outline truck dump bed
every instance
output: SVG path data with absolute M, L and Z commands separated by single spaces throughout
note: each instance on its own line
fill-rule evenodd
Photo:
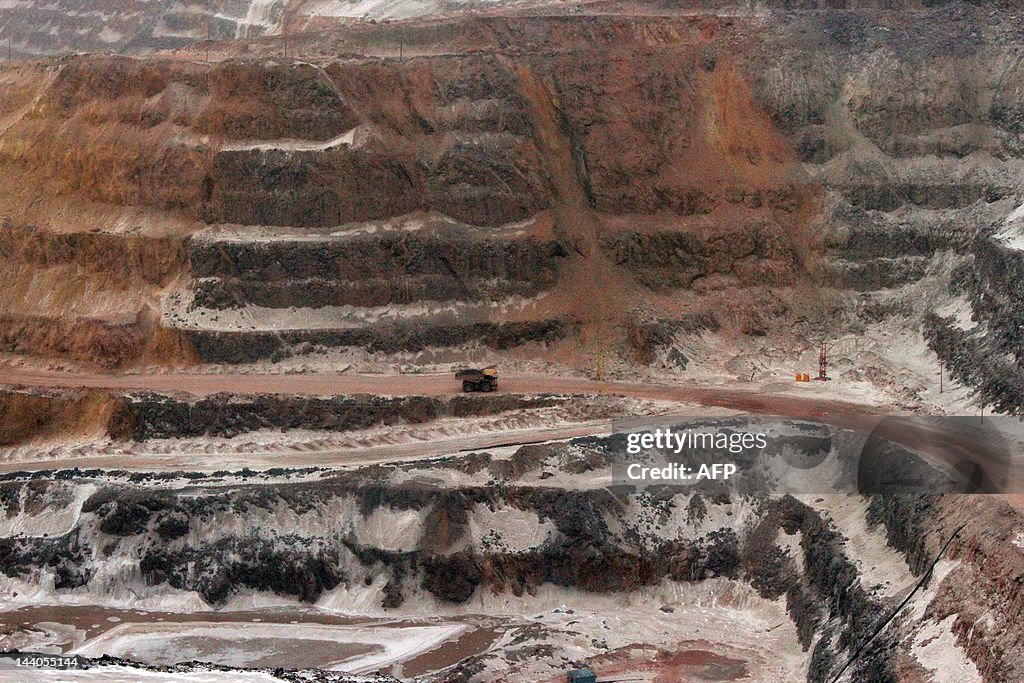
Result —
M 458 370 L 455 374 L 455 378 L 462 381 L 462 390 L 465 392 L 475 392 L 479 391 L 490 392 L 497 390 L 497 368 L 492 366 L 487 368 L 479 369 L 468 368 Z

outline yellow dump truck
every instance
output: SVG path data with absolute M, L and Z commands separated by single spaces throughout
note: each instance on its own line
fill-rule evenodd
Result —
M 456 372 L 455 377 L 462 381 L 462 390 L 465 392 L 492 392 L 497 390 L 498 384 L 497 369 L 493 366 L 482 369 L 462 369 Z

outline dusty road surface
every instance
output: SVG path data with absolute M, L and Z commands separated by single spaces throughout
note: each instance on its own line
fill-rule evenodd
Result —
M 348 395 L 360 393 L 382 395 L 454 395 L 461 387 L 451 374 L 367 375 L 341 374 L 216 374 L 188 373 L 130 374 L 78 373 L 0 368 L 0 386 L 102 389 L 116 391 L 149 391 L 203 396 L 221 392 L 249 394 Z M 749 389 L 643 383 L 604 382 L 593 379 L 511 374 L 500 377 L 500 392 L 535 394 L 544 393 L 621 396 L 669 403 L 660 417 L 701 417 L 711 408 L 761 415 L 810 419 L 869 432 L 891 413 L 883 408 L 832 399 L 824 395 L 797 396 L 775 392 L 753 382 Z M 468 450 L 516 445 L 605 433 L 615 428 L 611 420 L 603 419 L 543 428 L 525 428 L 468 435 L 435 436 L 430 441 L 351 448 L 295 448 L 282 452 L 280 445 L 254 445 L 241 451 L 211 455 L 206 465 L 212 469 L 239 467 L 270 468 L 286 462 L 291 466 L 352 466 L 401 459 L 417 459 Z M 61 466 L 163 469 L 197 468 L 194 453 L 153 453 L 141 446 L 133 453 L 61 453 Z M 53 455 L 38 458 L 22 457 L 0 464 L 0 470 L 53 468 Z
M 60 388 L 90 388 L 120 390 L 136 390 L 204 396 L 221 392 L 240 394 L 284 394 L 317 395 L 368 394 L 399 396 L 420 395 L 433 396 L 459 393 L 459 383 L 449 374 L 366 375 L 323 373 L 297 374 L 213 374 L 189 373 L 133 374 L 73 373 L 0 367 L 0 385 Z M 611 382 L 588 379 L 519 374 L 503 374 L 500 379 L 500 392 L 516 393 L 604 394 L 694 404 L 768 415 L 826 418 L 836 416 L 879 417 L 893 412 L 878 407 L 812 396 L 804 397 L 767 392 L 755 384 L 748 390 L 713 387 L 643 383 Z
M 956 432 L 936 431 L 935 427 L 909 422 L 885 420 L 894 413 L 886 408 L 815 396 L 797 396 L 787 393 L 777 393 L 753 383 L 750 389 L 615 382 L 536 375 L 502 375 L 501 392 L 533 394 L 552 393 L 583 395 L 612 395 L 674 403 L 655 416 L 590 420 L 544 427 L 534 426 L 469 434 L 435 434 L 432 438 L 408 443 L 367 444 L 356 447 L 318 447 L 252 443 L 245 449 L 209 455 L 206 462 L 197 463 L 193 452 L 154 452 L 141 446 L 132 453 L 65 453 L 60 456 L 60 466 L 172 470 L 184 469 L 211 470 L 249 467 L 258 469 L 279 467 L 285 459 L 290 467 L 338 467 L 359 466 L 395 460 L 412 460 L 466 451 L 566 439 L 610 432 L 618 428 L 634 428 L 671 418 L 701 417 L 709 408 L 785 418 L 803 418 L 868 433 L 882 426 L 887 439 L 907 446 L 939 465 L 952 466 L 958 462 L 950 455 L 959 452 L 986 453 L 985 449 Z M 0 368 L 0 385 L 54 388 L 85 388 L 124 391 L 138 390 L 206 396 L 214 393 L 327 395 L 356 394 L 439 396 L 459 393 L 459 383 L 449 374 L 365 375 L 323 373 L 274 375 L 177 373 L 145 374 L 93 374 Z M 1001 491 L 1024 491 L 1024 472 L 1003 462 L 990 463 L 1001 475 Z M 0 472 L 54 467 L 54 458 L 50 456 L 0 462 Z M 1024 510 L 1024 494 L 1008 495 L 1010 504 Z M 946 445 L 963 441 L 959 451 L 950 451 Z

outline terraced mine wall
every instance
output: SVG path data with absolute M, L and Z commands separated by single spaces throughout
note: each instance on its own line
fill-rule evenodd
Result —
M 10 353 L 18 353 L 30 356 L 60 357 L 93 363 L 103 367 L 114 368 L 141 357 L 145 349 L 147 336 L 137 323 L 114 323 L 101 320 L 82 319 L 58 320 L 48 316 L 6 315 L 0 317 L 0 350 Z
M 114 368 L 148 359 L 170 364 L 186 363 L 191 355 L 177 332 L 161 327 L 158 312 L 160 292 L 188 272 L 187 241 L 182 235 L 160 236 L 103 232 L 64 232 L 16 223 L 6 217 L 0 233 L 0 272 L 9 284 L 0 294 L 0 351 L 44 358 L 57 358 Z
M 45 65 L 35 77 L 38 92 L 29 109 L 15 117 L 0 149 L 0 159 L 11 175 L 39 183 L 45 192 L 117 205 L 146 206 L 197 218 L 210 191 L 208 177 L 220 143 L 239 137 L 245 139 L 295 136 L 334 137 L 354 125 L 355 120 L 314 67 L 286 65 L 255 67 L 232 64 L 211 67 L 190 62 L 148 61 L 117 57 L 96 57 Z M 177 143 L 167 145 L 169 136 L 179 136 Z
M 77 435 L 141 441 L 150 439 L 204 436 L 229 437 L 257 430 L 308 429 L 339 432 L 399 423 L 423 423 L 445 417 L 466 417 L 492 415 L 509 411 L 545 408 L 561 404 L 566 397 L 504 394 L 492 396 L 412 397 L 385 397 L 368 395 L 316 397 L 266 395 L 244 396 L 225 394 L 190 400 L 155 394 L 117 395 L 101 391 L 48 392 L 8 390 L 0 392 L 0 418 L 4 419 L 0 433 L 0 445 L 9 446 L 66 435 Z
M 201 217 L 212 192 L 211 173 L 221 146 L 232 140 L 293 137 L 331 138 L 354 126 L 356 119 L 317 68 L 311 66 L 222 64 L 214 67 L 186 61 L 138 60 L 120 57 L 79 58 L 47 66 L 36 76 L 38 91 L 30 109 L 14 119 L 0 150 L 0 161 L 12 174 L 40 183 L 47 192 L 121 206 L 131 205 L 178 212 L 193 219 Z M 181 135 L 176 143 L 168 144 L 168 138 Z
M 845 186 L 842 191 L 842 196 L 850 205 L 868 210 L 891 212 L 901 207 L 910 206 L 933 210 L 962 209 L 981 201 L 992 203 L 1002 199 L 1013 190 L 995 185 L 965 184 L 896 184 Z
M 987 340 L 957 327 L 951 319 L 944 319 L 938 316 L 931 316 L 925 320 L 925 336 L 930 347 L 943 361 L 953 377 L 976 390 L 984 405 L 992 406 L 997 412 L 1019 414 L 1024 410 L 1024 376 L 1018 363 Z
M 387 397 L 364 395 L 323 398 L 272 396 L 243 397 L 222 394 L 193 401 L 185 401 L 155 395 L 133 396 L 127 401 L 132 427 L 131 437 L 136 440 L 198 436 L 230 437 L 246 432 L 263 429 L 281 430 L 304 429 L 331 431 L 348 431 L 396 423 L 424 423 L 444 417 L 467 417 L 496 414 L 508 411 L 544 408 L 560 404 L 565 399 L 549 396 L 534 397 L 505 394 L 498 396 L 455 396 L 447 398 L 419 397 Z
M 0 9 L 0 23 L 8 30 L 0 33 L 0 38 L 18 37 L 13 51 L 16 58 L 88 52 L 109 52 L 141 54 L 163 49 L 180 49 L 209 40 L 260 39 L 277 52 L 282 52 L 284 43 L 302 41 L 304 31 L 337 31 L 351 26 L 353 19 L 344 3 L 323 3 L 311 5 L 303 0 L 286 0 L 275 3 L 262 3 L 258 0 L 219 0 L 206 4 L 149 4 L 136 6 L 129 2 L 110 2 L 98 7 L 84 6 L 77 0 L 28 0 Z M 857 9 L 920 12 L 947 5 L 956 6 L 959 0 L 867 0 L 850 7 L 851 3 L 818 1 L 762 0 L 759 9 L 776 13 L 790 11 L 796 6 L 803 10 Z M 456 0 L 442 9 L 433 4 L 407 5 L 374 4 L 359 10 L 359 19 L 387 24 L 387 20 L 430 17 L 441 12 L 445 14 L 469 13 L 476 9 L 469 3 Z M 752 11 L 747 0 L 693 0 L 683 10 L 742 16 Z M 681 11 L 680 7 L 664 0 L 650 3 L 652 10 L 670 14 Z M 1016 0 L 996 0 L 989 5 L 1005 10 L 1020 10 L 1022 5 Z M 442 26 L 432 26 L 432 41 L 441 38 L 458 39 Z M 623 11 L 617 2 L 594 4 L 596 11 Z M 395 46 L 396 40 L 374 40 L 371 35 L 364 41 L 369 45 Z M 569 12 L 572 8 L 560 10 L 541 4 L 541 13 Z M 287 41 L 280 35 L 286 17 L 290 35 Z M 409 50 L 421 45 L 414 41 Z
M 1024 411 L 1024 374 L 1020 368 L 1024 353 L 1024 314 L 1020 309 L 1024 288 L 1021 278 L 1024 274 L 1024 256 L 1020 251 L 1004 246 L 991 236 L 978 236 L 972 243 L 968 261 L 958 269 L 953 286 L 970 302 L 972 322 L 968 330 L 954 319 L 934 315 L 925 320 L 925 334 L 931 348 L 938 354 L 955 378 L 976 388 L 980 398 L 997 411 L 1018 414 Z
M 342 239 L 261 241 L 250 242 L 196 239 L 192 242 L 189 257 L 192 272 L 196 279 L 194 305 L 213 309 L 230 308 L 249 304 L 274 308 L 340 306 L 345 305 L 371 307 L 425 300 L 440 301 L 495 301 L 511 296 L 533 296 L 553 286 L 567 253 L 559 242 L 524 238 L 497 239 L 465 236 L 455 232 L 427 236 L 397 231 L 381 235 L 354 236 Z
M 1019 303 L 1024 299 L 1024 255 L 1021 251 L 1004 246 L 994 238 L 978 236 L 973 244 L 971 267 L 962 269 L 962 281 L 958 283 L 969 294 L 974 318 L 985 323 L 996 349 L 1013 357 L 1019 365 L 1024 359 L 1024 314 Z
M 909 668 L 906 615 L 868 643 L 867 636 L 892 615 L 896 599 L 870 591 L 848 550 L 843 530 L 806 502 L 761 491 L 741 494 L 725 483 L 695 492 L 653 489 L 640 494 L 613 490 L 526 486 L 519 480 L 542 470 L 580 476 L 606 465 L 624 443 L 620 436 L 523 447 L 508 460 L 484 453 L 438 459 L 425 465 L 437 476 L 491 478 L 501 485 L 452 485 L 392 480 L 417 464 L 379 466 L 371 477 L 359 469 L 320 480 L 273 484 L 261 480 L 204 488 L 192 479 L 187 494 L 177 491 L 174 475 L 133 475 L 114 484 L 91 480 L 89 473 L 8 475 L 0 485 L 0 504 L 7 519 L 29 518 L 40 510 L 84 500 L 69 530 L 62 535 L 0 538 L 0 573 L 31 582 L 46 574 L 57 591 L 80 589 L 119 591 L 128 586 L 138 596 L 177 590 L 194 591 L 215 606 L 242 592 L 265 591 L 302 602 L 316 602 L 337 589 L 366 595 L 398 617 L 409 602 L 435 601 L 442 610 L 470 604 L 482 592 L 526 596 L 552 585 L 598 595 L 625 593 L 666 581 L 694 584 L 714 579 L 748 584 L 767 600 L 783 599 L 809 660 L 808 681 L 828 682 L 856 649 L 859 653 L 848 673 L 853 681 L 898 681 Z M 1015 612 L 997 609 L 1022 599 L 1015 578 L 1021 561 L 998 550 L 1014 527 L 1013 514 L 980 506 L 981 498 L 878 495 L 869 498 L 867 521 L 884 529 L 891 545 L 907 557 L 907 566 L 889 568 L 922 577 L 959 521 L 976 518 L 975 526 L 949 549 L 958 580 L 944 580 L 929 608 L 928 619 L 956 618 L 955 635 L 974 659 L 991 661 L 984 681 L 1014 680 L 1019 663 L 1011 657 L 987 659 L 996 642 L 1014 649 L 1010 628 L 976 626 L 987 610 L 995 609 L 1005 621 Z M 513 515 L 517 535 L 473 533 L 495 515 Z M 550 530 L 530 543 L 517 540 L 531 525 Z M 372 532 L 380 518 L 395 522 L 386 539 Z M 91 495 L 79 496 L 79 486 L 90 486 Z M 724 513 L 750 509 L 738 518 Z M 282 514 L 291 522 L 281 530 Z
M 632 316 L 645 306 L 645 291 L 730 286 L 755 309 L 763 290 L 816 287 L 852 302 L 855 291 L 893 295 L 977 249 L 971 243 L 1017 204 L 1024 161 L 1024 72 L 1015 54 L 1024 43 L 1017 3 L 881 3 L 842 9 L 811 2 L 751 16 L 473 16 L 397 26 L 364 22 L 343 31 L 293 36 L 301 62 L 283 60 L 277 41 L 253 41 L 231 59 L 211 65 L 185 59 L 81 57 L 45 64 L 5 65 L 0 147 L 0 203 L 14 217 L 52 196 L 65 200 L 69 236 L 41 236 L 48 228 L 11 230 L 0 244 L 5 270 L 16 283 L 80 266 L 91 286 L 57 305 L 35 294 L 17 302 L 0 294 L 0 315 L 11 322 L 2 349 L 116 367 L 142 363 L 253 362 L 353 344 L 391 353 L 475 341 L 498 351 L 515 347 L 512 337 L 548 345 L 598 326 L 586 316 L 615 322 L 614 345 L 628 362 Z M 145 310 L 161 311 L 173 295 L 193 296 L 194 307 L 218 311 L 246 306 L 367 308 L 425 302 L 496 304 L 489 313 L 453 320 L 410 313 L 394 330 L 367 321 L 368 312 L 319 311 L 316 331 L 296 319 L 279 336 L 243 323 L 169 314 L 156 325 L 133 324 Z M 227 223 L 238 238 L 193 242 L 181 265 L 181 246 L 156 229 L 148 242 L 120 231 L 89 237 L 95 207 L 116 212 L 138 209 L 182 225 L 181 234 Z M 404 243 L 386 231 L 334 242 L 353 223 L 437 212 L 464 223 L 478 241 L 408 234 Z M 773 308 L 741 334 L 781 335 L 793 329 L 799 306 Z M 506 300 L 548 293 L 561 310 L 513 317 Z M 581 306 L 594 273 L 608 273 L 606 306 Z M 1010 307 L 988 293 L 985 304 L 1000 309 L 996 335 L 1016 335 Z M 111 301 L 127 279 L 135 282 L 123 308 L 92 310 L 89 301 Z M 528 238 L 503 243 L 500 226 L 529 219 Z M 400 41 L 421 56 L 406 60 L 387 58 Z M 332 232 L 315 247 L 297 243 Z
M 776 224 L 726 225 L 718 226 L 711 235 L 677 232 L 664 232 L 648 234 L 638 232 L 609 234 L 601 236 L 601 247 L 611 261 L 632 273 L 638 282 L 654 290 L 692 287 L 698 279 L 714 275 L 733 275 L 739 287 L 747 287 L 760 284 L 781 285 L 792 284 L 797 278 L 800 258 L 784 231 Z
M 107 393 L 81 390 L 59 394 L 16 391 L 0 391 L 0 446 L 7 447 L 38 440 L 51 439 L 65 439 L 73 437 L 95 437 L 128 438 L 131 431 L 131 423 L 123 402 Z
M 497 350 L 508 350 L 529 344 L 549 344 L 569 336 L 576 325 L 570 320 L 551 320 L 512 322 L 475 322 L 463 323 L 443 319 L 433 324 L 425 324 L 421 321 L 336 330 L 299 330 L 248 332 L 198 330 L 185 332 L 201 361 L 212 363 L 244 363 L 265 360 L 277 361 L 294 355 L 335 348 L 361 348 L 373 353 L 417 352 L 433 347 L 456 347 L 466 345 L 478 345 Z
M 163 285 L 184 270 L 187 263 L 186 246 L 183 239 L 174 237 L 154 237 L 93 232 L 56 233 L 30 226 L 17 225 L 5 218 L 0 235 L 0 259 L 28 265 L 39 269 L 73 264 L 93 272 L 105 274 L 127 285 L 137 280 L 156 285 Z M 110 268 L 116 262 L 117 268 Z
M 1006 199 L 1019 195 L 1022 121 L 1020 103 L 1004 86 L 1022 77 L 1018 64 L 999 55 L 1022 39 L 1019 30 L 1004 30 L 1000 16 L 1007 6 L 981 8 L 952 1 L 924 12 L 874 12 L 862 5 L 860 11 L 787 13 L 790 24 L 770 22 L 764 45 L 774 45 L 785 55 L 776 61 L 762 47 L 753 51 L 772 64 L 752 71 L 754 90 L 803 163 L 810 180 L 821 183 L 825 198 L 816 222 L 825 241 L 819 267 L 823 283 L 863 291 L 894 289 L 919 280 L 942 251 L 969 252 L 972 239 L 1006 214 Z M 968 161 L 979 154 L 993 157 L 981 168 Z M 886 83 L 863 91 L 855 83 Z M 864 238 L 878 245 L 877 249 L 863 250 Z M 972 36 L 969 26 L 992 27 Z
M 420 211 L 441 211 L 456 219 L 480 225 L 495 225 L 524 220 L 551 206 L 543 201 L 544 187 L 526 183 L 516 165 L 519 140 L 485 140 L 494 159 L 482 160 L 498 178 L 497 184 L 471 167 L 475 160 L 462 157 L 454 159 L 442 158 L 434 168 L 408 167 L 386 150 L 336 148 L 325 152 L 259 151 L 226 151 L 218 154 L 208 177 L 209 194 L 202 217 L 212 223 L 323 227 L 395 216 Z M 449 157 L 459 153 L 458 148 L 446 151 Z M 496 160 L 511 157 L 507 163 Z
M 134 487 L 102 488 L 81 504 L 81 522 L 70 532 L 57 538 L 0 538 L 0 572 L 25 579 L 42 569 L 52 573 L 57 590 L 71 590 L 90 584 L 95 563 L 123 559 L 136 566 L 125 581 L 197 592 L 215 606 L 241 590 L 267 591 L 311 603 L 338 586 L 357 586 L 390 577 L 380 591 L 383 607 L 399 614 L 407 595 L 426 593 L 442 603 L 464 604 L 481 590 L 524 594 L 549 583 L 599 594 L 625 592 L 664 581 L 697 582 L 717 578 L 751 582 L 768 599 L 785 596 L 805 649 L 816 641 L 810 681 L 825 681 L 835 665 L 836 652 L 852 646 L 884 609 L 857 585 L 858 572 L 842 550 L 839 536 L 816 513 L 791 498 L 764 503 L 755 539 L 727 527 L 690 540 L 667 541 L 654 553 L 643 552 L 611 533 L 607 525 L 637 501 L 612 497 L 602 491 L 580 492 L 517 487 L 440 490 L 420 485 L 381 486 L 344 480 L 282 487 L 259 486 L 226 493 L 181 496 L 163 490 Z M 368 545 L 351 532 L 312 536 L 296 533 L 271 538 L 257 532 L 261 518 L 281 508 L 304 519 L 307 530 L 324 525 L 340 529 L 385 507 L 395 513 L 421 511 L 432 534 L 422 547 L 399 551 Z M 511 508 L 536 516 L 557 529 L 556 538 L 541 548 L 511 552 L 474 538 L 469 549 L 458 550 L 469 517 L 476 507 Z M 7 515 L 22 515 L 69 494 L 66 485 L 38 480 L 30 484 L 0 483 L 0 496 Z M 869 653 L 854 668 L 859 681 L 893 680 L 891 654 L 881 649 Z M 804 575 L 773 540 L 782 530 L 801 531 Z M 195 529 L 211 528 L 227 515 L 259 535 L 242 538 L 232 533 L 211 533 L 198 540 Z M 728 495 L 688 506 L 695 515 L 701 506 L 730 505 Z M 97 546 L 105 548 L 105 556 L 95 556 Z
M 1016 537 L 1019 513 L 1004 502 L 983 496 L 986 505 L 972 504 L 962 496 L 874 495 L 868 511 L 868 521 L 884 527 L 890 545 L 903 553 L 915 574 L 923 576 L 945 541 L 953 538 L 945 557 L 956 566 L 937 589 L 937 594 L 925 615 L 936 622 L 953 617 L 952 632 L 971 658 L 977 662 L 983 681 L 990 682 L 1015 680 L 1024 675 L 1024 666 L 1015 654 L 1021 646 L 1020 636 L 1014 628 L 1015 616 L 1024 605 L 1024 597 L 1019 578 L 1024 568 L 1024 560 L 1019 553 L 1006 551 Z M 984 614 L 994 614 L 993 620 L 986 620 Z M 963 524 L 962 534 L 954 535 Z

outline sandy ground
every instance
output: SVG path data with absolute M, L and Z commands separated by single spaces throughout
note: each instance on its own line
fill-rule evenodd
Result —
M 0 612 L 0 648 L 14 648 L 43 653 L 98 657 L 107 654 L 155 665 L 170 665 L 193 660 L 235 667 L 323 668 L 354 673 L 386 669 L 400 662 L 414 662 L 421 674 L 448 667 L 465 657 L 487 650 L 498 637 L 497 620 L 486 618 L 417 619 L 356 617 L 300 606 L 249 610 L 178 612 L 121 609 L 96 606 L 45 606 L 28 606 Z

